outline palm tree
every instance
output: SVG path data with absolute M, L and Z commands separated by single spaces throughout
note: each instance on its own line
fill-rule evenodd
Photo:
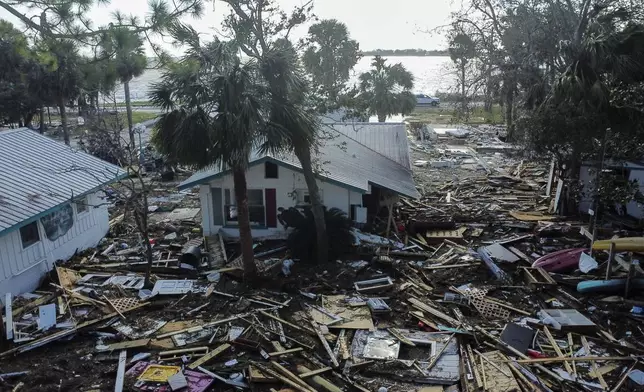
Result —
M 359 93 L 358 100 L 363 109 L 370 115 L 377 115 L 379 122 L 385 122 L 387 117 L 394 114 L 400 114 L 405 115 L 411 113 L 415 107 L 416 103 L 416 99 L 410 90 L 413 88 L 414 76 L 400 63 L 390 65 L 386 64 L 386 60 L 380 56 L 375 56 L 372 62 L 372 69 L 360 75 Z
M 258 143 L 260 131 L 265 128 L 265 105 L 261 100 L 264 95 L 263 87 L 256 83 L 256 64 L 252 62 L 242 64 L 227 43 L 215 42 L 204 49 L 201 54 L 191 50 L 181 63 L 173 65 L 164 75 L 161 82 L 153 86 L 151 97 L 153 103 L 165 110 L 156 124 L 152 140 L 161 152 L 177 162 L 199 168 L 219 165 L 232 170 L 244 269 L 246 277 L 253 278 L 256 274 L 248 206 L 246 173 L 252 148 L 263 147 Z
M 306 83 L 297 61 L 297 54 L 288 40 L 280 40 L 270 49 L 264 53 L 261 59 L 260 72 L 269 87 L 270 117 L 265 136 L 266 147 L 277 152 L 284 151 L 290 151 L 294 152 L 301 164 L 310 197 L 316 232 L 316 254 L 318 262 L 328 262 L 328 249 L 329 243 L 327 233 L 324 210 L 311 156 L 314 147 L 317 139 L 317 132 L 320 126 L 316 114 L 304 107 L 306 92 Z
M 143 41 L 139 35 L 125 27 L 112 27 L 102 39 L 102 48 L 104 53 L 104 57 L 113 59 L 116 71 L 124 87 L 124 92 L 126 104 L 127 117 L 131 151 L 134 151 L 135 141 L 133 127 L 130 87 L 129 83 L 134 77 L 138 77 L 145 71 L 147 64 L 147 60 L 143 46 Z

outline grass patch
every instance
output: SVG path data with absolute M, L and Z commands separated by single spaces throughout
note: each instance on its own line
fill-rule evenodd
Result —
M 142 122 L 156 118 L 159 114 L 159 113 L 150 112 L 146 111 L 133 111 L 132 114 L 133 122 L 134 124 Z M 123 113 L 124 117 L 124 123 L 127 124 L 127 121 L 125 113 Z
M 469 118 L 459 118 L 456 109 L 452 107 L 418 107 L 406 120 L 410 122 L 417 122 L 431 124 L 449 125 L 450 124 L 468 124 L 472 125 L 489 124 L 499 124 L 503 122 L 502 108 L 498 105 L 493 105 L 491 112 L 486 112 L 483 107 L 478 106 L 471 109 L 469 114 Z

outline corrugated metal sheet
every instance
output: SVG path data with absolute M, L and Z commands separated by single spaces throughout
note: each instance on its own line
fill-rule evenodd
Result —
M 351 138 L 411 170 L 408 140 L 405 125 L 401 123 L 375 123 L 353 122 L 338 122 L 340 123 L 329 124 L 333 129 Z
M 320 164 L 322 169 L 320 176 L 327 179 L 365 192 L 369 191 L 369 184 L 374 184 L 393 191 L 399 194 L 415 198 L 419 197 L 410 169 L 364 145 L 340 132 L 330 129 L 327 133 L 332 134 L 331 138 L 325 139 L 320 149 L 320 155 L 314 157 Z M 180 189 L 189 188 L 198 184 L 204 183 L 225 173 L 218 168 L 212 167 L 198 172 L 179 185 Z M 266 159 L 272 159 L 301 170 L 300 163 L 294 155 L 272 156 L 274 157 L 261 156 L 255 153 L 251 156 L 250 163 L 258 163 Z M 403 139 L 400 143 L 408 146 L 407 139 Z
M 74 197 L 87 193 L 102 185 L 124 176 L 124 170 L 86 153 L 78 151 L 29 129 L 22 129 L 0 131 L 0 234 L 7 230 L 16 228 L 26 221 L 34 220 Z

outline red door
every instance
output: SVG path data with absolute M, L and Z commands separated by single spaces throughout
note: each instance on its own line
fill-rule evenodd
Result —
M 265 189 L 265 195 L 266 217 L 266 227 L 273 228 L 277 227 L 277 216 L 276 193 L 276 189 L 272 188 L 270 189 Z

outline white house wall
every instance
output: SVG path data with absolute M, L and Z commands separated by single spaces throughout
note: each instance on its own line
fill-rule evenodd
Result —
M 588 213 L 589 208 L 592 208 L 594 202 L 589 183 L 595 181 L 596 175 L 590 172 L 591 167 L 587 165 L 583 165 L 580 171 L 580 181 L 582 182 L 583 186 L 582 190 L 583 194 L 580 200 L 579 207 L 579 211 L 584 214 Z M 640 192 L 644 193 L 644 167 L 636 165 L 632 165 L 629 177 L 629 181 L 637 180 L 639 185 Z M 644 219 L 644 207 L 636 202 L 631 200 L 626 206 L 626 213 L 630 216 L 637 219 Z
M 4 293 L 11 292 L 15 295 L 33 290 L 37 288 L 43 275 L 53 267 L 55 261 L 68 259 L 76 252 L 95 246 L 105 235 L 109 228 L 109 217 L 106 205 L 101 205 L 102 201 L 97 192 L 88 196 L 89 210 L 79 215 L 74 205 L 74 219 L 72 227 L 65 234 L 54 241 L 50 241 L 46 236 L 42 224 L 38 220 L 38 226 L 40 241 L 23 250 L 19 229 L 14 230 L 0 237 L 0 299 L 4 300 Z
M 252 166 L 247 172 L 247 189 L 261 189 L 272 188 L 276 189 L 276 201 L 277 207 L 287 208 L 296 206 L 296 201 L 289 194 L 298 189 L 307 189 L 304 177 L 301 173 L 282 166 L 278 167 L 278 179 L 265 178 L 264 163 Z M 362 193 L 323 181 L 317 181 L 322 193 L 323 203 L 328 209 L 337 208 L 350 215 L 350 205 L 362 205 Z M 213 225 L 211 188 L 234 189 L 232 174 L 228 174 L 212 181 L 207 185 L 200 186 L 200 198 L 202 209 L 202 225 L 205 235 L 212 235 L 218 232 L 222 227 Z M 259 229 L 253 229 L 253 236 L 262 236 L 275 234 L 284 231 L 279 222 L 277 228 Z M 225 227 L 224 232 L 230 235 L 238 235 L 238 229 Z
M 644 219 L 644 206 L 643 206 L 635 201 L 630 201 L 626 206 L 627 214 L 637 219 Z M 632 170 L 629 177 L 629 181 L 638 180 L 639 189 L 640 193 L 644 194 L 644 170 Z

